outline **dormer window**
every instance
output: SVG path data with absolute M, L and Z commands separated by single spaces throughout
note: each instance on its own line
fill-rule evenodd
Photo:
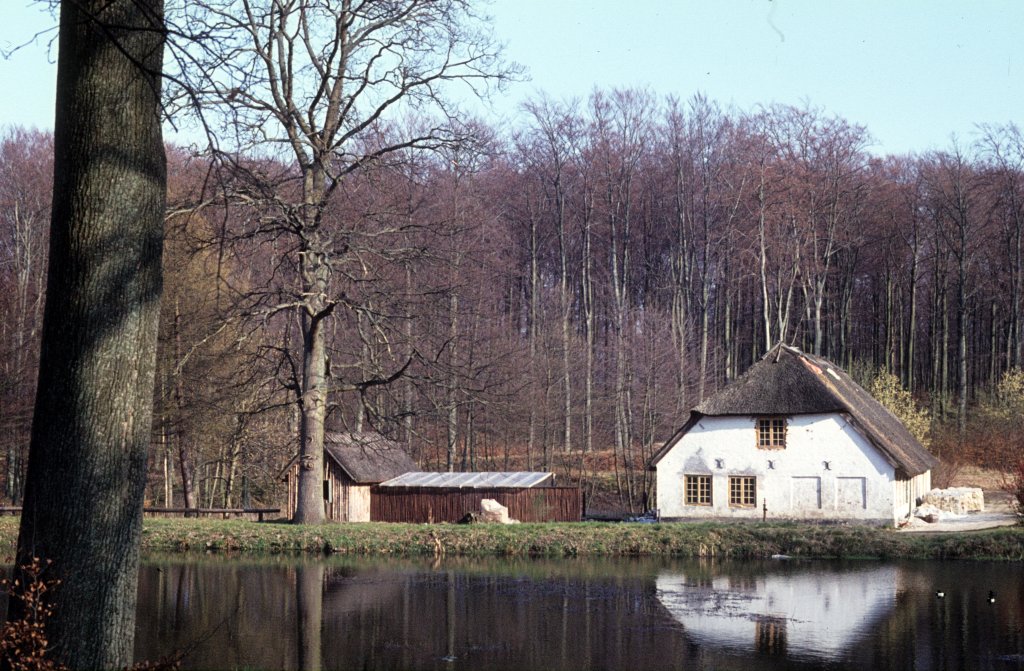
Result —
M 786 440 L 786 419 L 783 417 L 760 417 L 756 419 L 757 437 L 757 446 L 762 449 L 781 449 L 785 448 Z

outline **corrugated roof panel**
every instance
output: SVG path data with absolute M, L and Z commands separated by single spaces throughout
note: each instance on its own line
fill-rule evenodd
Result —
M 548 472 L 466 472 L 448 473 L 426 472 L 408 472 L 379 484 L 383 487 L 439 487 L 490 488 L 506 487 L 521 488 L 530 488 L 541 484 L 551 478 L 552 474 Z

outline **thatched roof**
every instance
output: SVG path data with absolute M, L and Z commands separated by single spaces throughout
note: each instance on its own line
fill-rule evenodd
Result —
M 653 467 L 684 432 L 704 416 L 769 415 L 782 416 L 838 412 L 843 414 L 881 453 L 894 467 L 910 476 L 918 475 L 936 466 L 938 462 L 894 415 L 849 377 L 847 373 L 826 359 L 804 353 L 798 349 L 779 344 L 739 378 L 694 408 L 689 421 L 650 461 Z
M 387 439 L 375 432 L 327 432 L 325 436 L 324 445 L 325 451 L 344 471 L 356 484 L 376 484 L 410 471 L 417 471 L 417 466 L 405 450 L 397 443 Z

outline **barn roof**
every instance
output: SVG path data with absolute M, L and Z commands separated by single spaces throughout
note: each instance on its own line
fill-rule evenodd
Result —
M 466 488 L 488 489 L 486 488 L 529 488 L 548 483 L 554 476 L 549 472 L 408 472 L 381 483 L 380 487 Z
M 653 467 L 679 438 L 702 416 L 800 415 L 837 412 L 846 415 L 854 426 L 878 449 L 893 466 L 912 476 L 923 473 L 939 463 L 894 415 L 859 385 L 844 371 L 826 359 L 801 352 L 799 349 L 779 344 L 739 378 L 695 407 L 688 422 L 650 461 Z
M 397 443 L 387 439 L 375 432 L 326 432 L 324 442 L 325 451 L 345 472 L 357 484 L 376 484 L 417 468 L 416 464 L 404 449 Z

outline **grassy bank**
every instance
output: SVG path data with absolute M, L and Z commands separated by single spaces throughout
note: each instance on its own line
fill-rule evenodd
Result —
M 764 558 L 777 554 L 819 558 L 845 558 L 1024 559 L 1024 528 L 1001 529 L 967 534 L 927 535 L 898 534 L 890 530 L 861 527 L 829 527 L 794 524 L 625 524 L 591 523 L 573 524 L 469 525 L 355 524 L 299 527 L 283 524 L 255 524 L 246 522 L 155 520 L 147 522 L 143 548 L 150 551 L 238 551 L 400 555 L 491 556 L 536 556 L 543 557 L 660 555 L 685 557 Z
M 954 534 L 903 534 L 887 529 L 848 526 L 820 526 L 789 523 L 694 523 L 626 524 L 602 523 L 494 525 L 336 524 L 309 526 L 229 520 L 146 519 L 142 551 L 152 553 L 181 552 L 359 554 L 425 556 L 527 556 L 550 557 L 595 556 L 657 556 L 741 558 L 765 558 L 777 554 L 810 558 L 1024 559 L 1024 526 Z M 17 533 L 17 518 L 1 518 L 0 523 L 0 544 L 12 555 Z

